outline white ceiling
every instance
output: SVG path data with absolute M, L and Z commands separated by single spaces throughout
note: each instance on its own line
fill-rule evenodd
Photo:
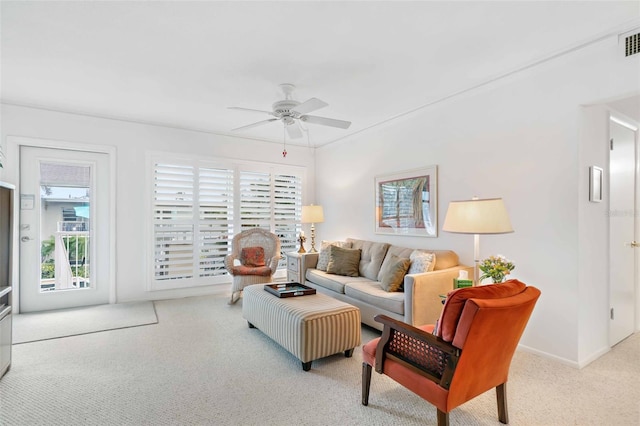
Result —
M 319 146 L 377 125 L 455 93 L 618 30 L 639 25 L 640 1 L 573 2 L 394 2 L 153 2 L 1 2 L 1 94 L 2 102 L 227 134 L 234 128 L 269 118 L 266 114 L 229 110 L 231 105 L 270 111 L 272 103 L 282 98 L 279 83 L 293 83 L 298 87 L 294 98 L 301 101 L 315 96 L 330 105 L 311 114 L 352 121 L 348 131 L 309 124 L 310 144 Z M 282 142 L 283 124 L 276 122 L 233 134 L 269 141 Z M 308 144 L 307 138 L 287 143 Z

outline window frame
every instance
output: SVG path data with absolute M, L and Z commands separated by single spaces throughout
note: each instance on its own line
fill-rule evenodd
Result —
M 179 166 L 194 166 L 194 185 L 193 216 L 193 232 L 197 234 L 196 227 L 203 221 L 196 219 L 201 217 L 200 204 L 198 197 L 200 189 L 198 172 L 199 168 L 210 168 L 227 169 L 233 171 L 233 181 L 232 218 L 229 223 L 227 254 L 231 253 L 231 241 L 234 235 L 244 229 L 241 214 L 241 207 L 240 178 L 242 173 L 252 172 L 270 175 L 270 200 L 271 208 L 269 224 L 269 230 L 277 233 L 279 224 L 274 215 L 275 180 L 279 176 L 294 176 L 300 179 L 299 197 L 295 207 L 295 218 L 292 224 L 293 230 L 289 229 L 289 233 L 293 232 L 294 236 L 300 232 L 301 228 L 300 218 L 303 201 L 306 190 L 306 180 L 307 168 L 303 166 L 295 166 L 283 164 L 258 162 L 215 157 L 205 158 L 197 156 L 160 152 L 155 151 L 147 153 L 147 167 L 146 174 L 148 181 L 146 188 L 147 208 L 147 214 L 151 221 L 146 227 L 147 237 L 147 265 L 148 277 L 147 290 L 152 291 L 185 288 L 212 285 L 225 285 L 231 283 L 231 276 L 227 273 L 215 276 L 199 276 L 200 270 L 194 257 L 193 261 L 193 276 L 188 278 L 160 279 L 156 278 L 156 240 L 155 227 L 156 223 L 155 210 L 155 180 L 156 164 L 161 163 Z M 296 246 L 295 237 L 292 242 L 281 238 L 283 258 L 278 267 L 277 276 L 286 275 L 286 266 L 284 258 L 284 252 L 294 250 Z M 194 256 L 200 255 L 199 248 L 194 235 L 193 248 Z

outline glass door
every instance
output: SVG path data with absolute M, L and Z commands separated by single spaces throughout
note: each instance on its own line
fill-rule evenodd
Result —
M 20 209 L 20 308 L 22 312 L 28 312 L 109 303 L 108 275 L 108 240 L 109 230 L 108 185 L 108 154 L 44 148 L 21 147 Z

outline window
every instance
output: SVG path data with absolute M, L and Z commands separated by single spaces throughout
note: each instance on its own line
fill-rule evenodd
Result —
M 230 282 L 224 264 L 224 257 L 231 252 L 232 237 L 238 232 L 253 227 L 260 227 L 276 233 L 281 239 L 282 253 L 296 250 L 296 236 L 300 229 L 300 221 L 304 168 L 246 163 L 239 164 L 191 159 L 180 160 L 160 155 L 152 155 L 153 188 L 152 204 L 153 212 L 153 260 L 153 278 L 149 287 L 153 290 L 188 287 Z M 278 268 L 285 269 L 284 255 Z
M 302 194 L 302 177 L 289 174 L 278 174 L 266 172 L 258 172 L 245 170 L 240 172 L 240 215 L 239 220 L 242 230 L 253 227 L 261 227 L 270 230 L 280 237 L 282 257 L 278 268 L 285 268 L 285 258 L 284 253 L 296 250 L 296 237 L 299 230 Z

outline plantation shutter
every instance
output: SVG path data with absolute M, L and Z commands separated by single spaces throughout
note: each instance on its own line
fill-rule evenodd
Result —
M 247 171 L 240 172 L 240 219 L 241 231 L 253 227 L 258 227 L 271 230 L 272 214 L 272 185 L 270 173 Z
M 194 190 L 195 182 L 194 177 L 195 167 L 190 165 L 174 165 L 162 163 L 156 163 L 154 169 L 154 228 L 154 276 L 156 280 L 166 280 L 192 278 L 194 274 Z
M 231 280 L 223 262 L 232 249 L 231 244 L 234 235 L 245 229 L 259 227 L 276 233 L 281 241 L 282 253 L 297 250 L 297 235 L 299 231 L 302 199 L 303 168 L 273 166 L 244 163 L 240 165 L 228 162 L 197 159 L 174 159 L 161 154 L 154 154 L 149 157 L 153 176 L 152 209 L 153 213 L 152 228 L 153 251 L 149 258 L 151 271 L 150 290 L 159 290 L 217 284 L 228 284 Z M 286 269 L 284 254 L 278 269 Z
M 282 253 L 297 251 L 297 235 L 299 231 L 299 224 L 301 219 L 302 181 L 302 177 L 289 174 L 276 174 L 274 177 L 274 212 L 273 211 L 275 233 L 278 235 L 281 241 L 281 247 Z M 283 255 L 279 267 L 285 268 L 285 256 Z
M 199 191 L 199 216 L 198 227 L 199 277 L 205 277 L 218 276 L 227 274 L 224 263 L 224 258 L 230 251 L 230 242 L 233 236 L 233 170 L 200 167 L 198 185 Z

